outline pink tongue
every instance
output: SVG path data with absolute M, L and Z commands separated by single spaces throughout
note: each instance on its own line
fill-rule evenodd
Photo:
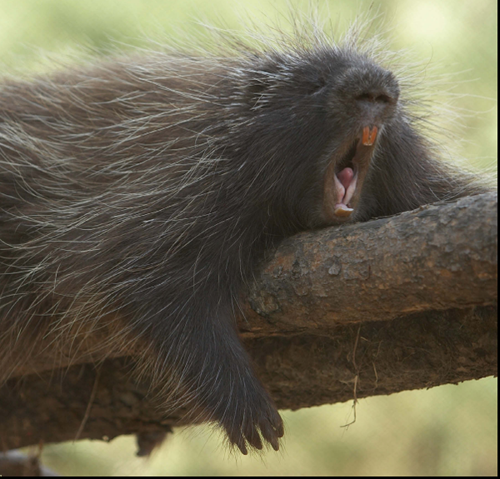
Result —
M 345 190 L 347 190 L 354 176 L 354 174 L 353 169 L 352 169 L 348 167 L 346 168 L 345 168 L 337 174 L 337 176 L 342 185 L 344 186 Z
M 337 200 L 334 213 L 337 217 L 349 217 L 353 210 L 348 204 L 354 192 L 356 180 L 354 178 L 354 170 L 348 167 L 338 173 L 335 177 Z

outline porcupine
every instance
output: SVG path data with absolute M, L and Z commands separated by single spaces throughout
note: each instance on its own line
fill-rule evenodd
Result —
M 281 240 L 300 231 L 395 214 L 429 203 L 482 192 L 472 177 L 439 163 L 402 96 L 396 76 L 350 36 L 338 44 L 317 30 L 282 37 L 281 46 L 226 45 L 217 52 L 200 55 L 168 51 L 118 57 L 25 80 L 3 80 L 0 95 L 0 379 L 6 379 L 13 366 L 38 355 L 53 344 L 77 341 L 98 333 L 103 323 L 112 322 L 117 333 L 101 342 L 110 351 L 122 349 L 132 337 L 147 345 L 138 370 L 151 372 L 167 403 L 188 405 L 224 428 L 231 443 L 246 454 L 249 448 L 262 449 L 263 440 L 277 450 L 284 426 L 273 402 L 253 372 L 251 363 L 238 337 L 235 321 L 242 288 L 251 280 L 260 262 Z

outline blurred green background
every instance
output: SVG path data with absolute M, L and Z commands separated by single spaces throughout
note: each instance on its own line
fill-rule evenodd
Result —
M 380 15 L 385 25 L 383 32 L 393 49 L 408 49 L 408 58 L 419 63 L 419 84 L 431 103 L 446 103 L 444 116 L 435 118 L 438 130 L 446 129 L 450 134 L 447 141 L 441 138 L 444 155 L 452 159 L 465 158 L 472 167 L 489 171 L 487 175 L 496 176 L 497 126 L 497 2 L 492 0 L 352 0 L 312 1 L 146 0 L 26 0 L 20 1 L 0 0 L 0 69 L 25 75 L 54 68 L 55 58 L 78 62 L 78 57 L 98 56 L 149 44 L 147 38 L 162 42 L 169 38 L 179 42 L 200 30 L 196 20 L 218 23 L 235 30 L 241 29 L 241 18 L 249 18 L 258 25 L 286 15 L 291 5 L 297 11 L 307 11 L 311 2 L 330 20 L 335 32 L 342 32 L 358 14 Z M 411 391 L 390 396 L 362 399 L 357 406 L 357 422 L 346 428 L 340 427 L 352 421 L 352 403 L 283 412 L 286 428 L 286 440 L 282 451 L 255 457 L 233 456 L 224 449 L 219 432 L 204 426 L 180 429 L 149 459 L 136 458 L 134 437 L 121 437 L 109 443 L 84 441 L 44 447 L 43 463 L 63 475 L 167 475 L 171 474 L 356 475 L 497 475 L 497 444 L 496 379 L 488 378 L 459 385 L 448 385 L 426 391 Z M 436 82 L 440 91 L 431 90 Z

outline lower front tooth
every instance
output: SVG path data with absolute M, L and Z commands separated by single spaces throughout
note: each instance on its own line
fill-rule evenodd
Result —
M 349 217 L 353 211 L 353 208 L 350 208 L 345 205 L 339 205 L 335 207 L 334 213 L 335 215 L 341 217 Z

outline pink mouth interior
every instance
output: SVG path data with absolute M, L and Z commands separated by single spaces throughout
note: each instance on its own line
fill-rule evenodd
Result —
M 352 208 L 348 205 L 355 191 L 356 187 L 357 179 L 352 168 L 346 167 L 335 176 L 335 182 L 337 195 L 335 208 L 336 214 L 343 212 L 347 213 L 352 211 Z

